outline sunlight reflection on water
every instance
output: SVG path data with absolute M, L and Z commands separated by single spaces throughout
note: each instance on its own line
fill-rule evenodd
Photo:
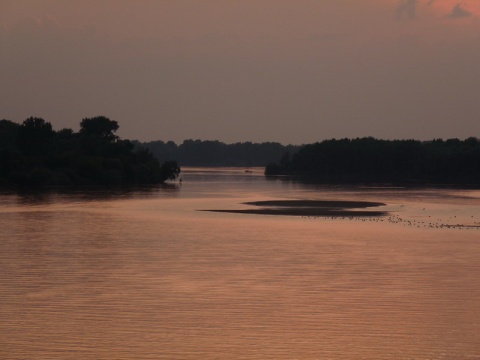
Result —
M 247 174 L 242 170 L 186 169 L 181 185 L 124 191 L 35 194 L 25 195 L 5 194 L 0 197 L 0 306 L 0 359 L 211 359 L 226 358 L 249 359 L 441 359 L 480 358 L 480 231 L 476 227 L 434 228 L 428 223 L 471 224 L 480 223 L 479 198 L 476 190 L 414 189 L 368 189 L 311 186 L 265 179 L 259 170 Z M 279 217 L 200 212 L 195 210 L 242 207 L 244 202 L 270 199 L 364 200 L 385 202 L 392 215 L 371 219 Z

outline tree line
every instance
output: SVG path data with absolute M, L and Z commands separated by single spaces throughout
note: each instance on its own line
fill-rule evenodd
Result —
M 291 175 L 317 182 L 332 183 L 397 183 L 464 184 L 480 184 L 480 141 L 473 137 L 463 140 L 456 139 L 424 141 L 410 140 L 381 140 L 370 137 L 365 138 L 329 140 L 303 146 L 293 157 L 285 153 L 278 162 L 268 164 L 265 169 L 265 175 Z
M 249 142 L 241 142 L 230 144 L 226 144 L 219 141 L 206 141 L 189 139 L 178 145 L 172 141 L 165 142 L 161 141 L 155 141 L 143 143 L 137 142 L 137 145 L 148 148 L 161 162 L 170 159 L 175 159 L 183 166 L 216 166 L 249 167 L 258 166 L 263 167 L 281 157 L 286 152 L 295 153 L 301 146 L 288 145 L 284 145 L 274 142 L 255 143 Z
M 104 185 L 153 184 L 175 179 L 181 170 L 175 161 L 165 161 L 162 165 L 148 149 L 136 147 L 130 140 L 122 140 L 115 133 L 119 127 L 117 122 L 102 115 L 91 118 L 84 118 L 80 123 L 80 129 L 77 133 L 70 129 L 53 130 L 51 123 L 37 117 L 30 117 L 20 124 L 7 120 L 0 120 L 0 186 L 32 186 L 37 187 L 52 186 Z

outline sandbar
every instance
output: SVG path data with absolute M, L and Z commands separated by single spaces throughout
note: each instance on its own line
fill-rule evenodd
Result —
M 376 217 L 388 215 L 387 211 L 369 210 L 364 209 L 373 207 L 384 206 L 385 203 L 361 201 L 340 201 L 302 200 L 271 200 L 269 201 L 259 201 L 243 203 L 243 204 L 253 206 L 258 208 L 246 209 L 224 209 L 202 210 L 204 211 L 243 214 L 268 215 L 326 217 Z

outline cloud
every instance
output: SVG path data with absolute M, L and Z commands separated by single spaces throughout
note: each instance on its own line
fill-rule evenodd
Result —
M 412 19 L 416 18 L 417 14 L 417 6 L 419 2 L 418 0 L 401 0 L 398 5 L 395 11 L 395 15 L 397 19 L 404 19 L 402 18 Z
M 471 16 L 472 14 L 471 12 L 463 8 L 461 3 L 457 3 L 453 9 L 452 9 L 451 13 L 446 16 L 449 18 L 462 18 Z

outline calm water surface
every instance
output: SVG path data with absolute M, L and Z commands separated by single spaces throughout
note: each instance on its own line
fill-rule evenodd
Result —
M 252 173 L 229 169 L 187 169 L 183 174 L 183 184 L 147 189 L 38 194 L 1 194 L 0 200 L 0 359 L 480 359 L 480 190 L 321 187 L 266 180 L 256 168 Z M 391 216 L 370 219 L 280 217 L 201 212 L 196 210 L 244 208 L 243 202 L 272 199 L 364 200 L 384 202 Z

